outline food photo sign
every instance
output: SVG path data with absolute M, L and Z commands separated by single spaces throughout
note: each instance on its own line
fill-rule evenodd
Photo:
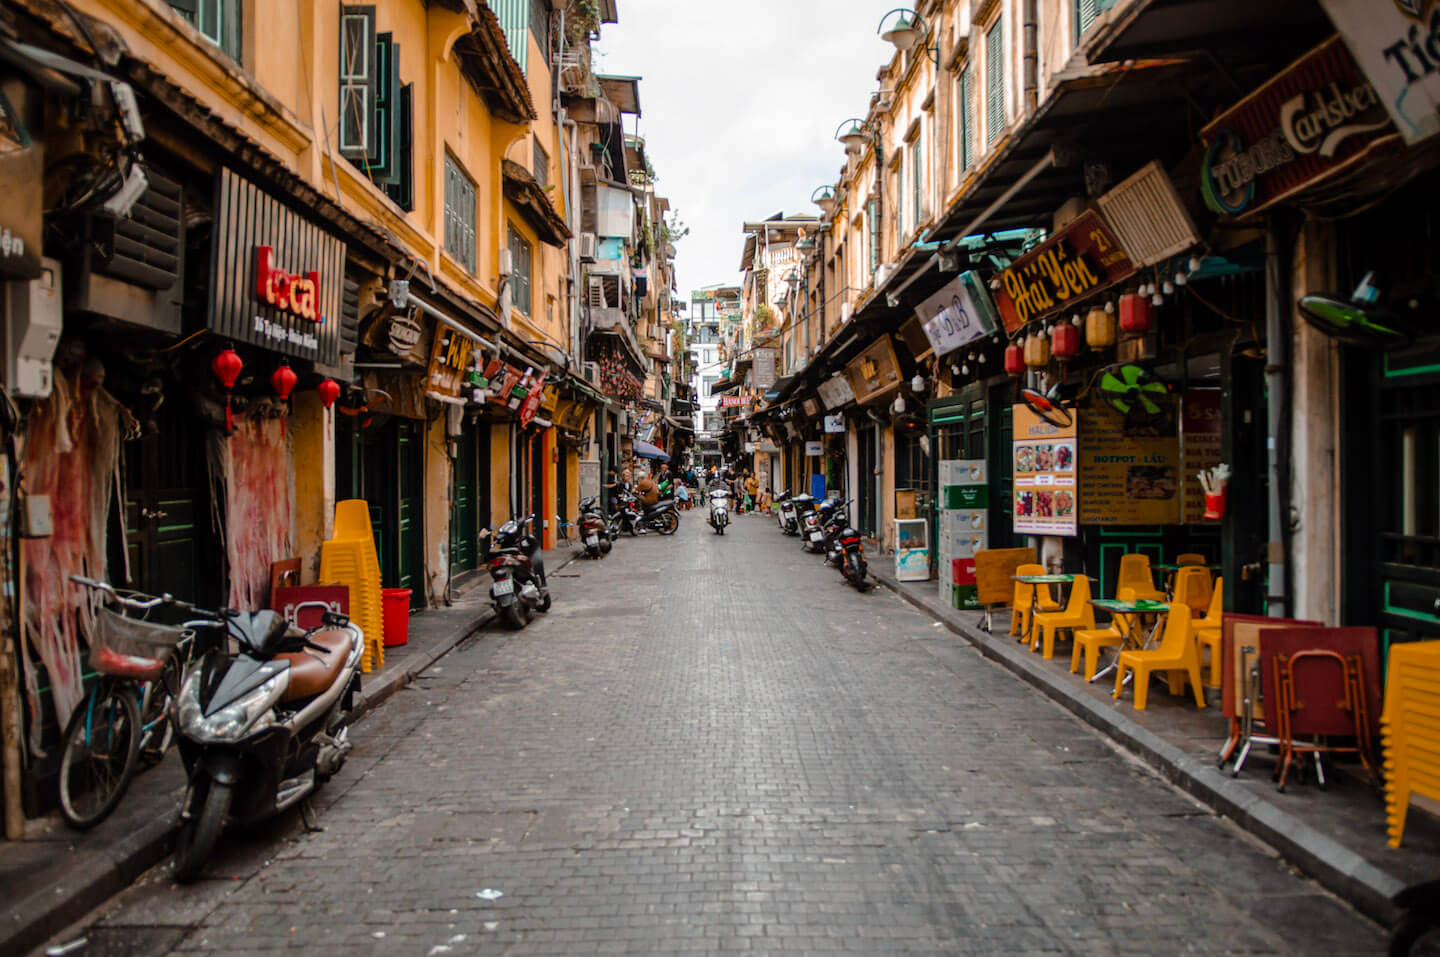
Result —
M 1125 417 L 1106 406 L 1079 410 L 1078 423 L 1081 439 L 1079 447 L 1080 521 L 1086 524 L 1109 525 L 1178 525 L 1181 514 L 1180 448 L 1173 415 L 1161 417 L 1141 428 L 1127 428 Z
M 1077 532 L 1077 427 L 1075 423 L 1063 428 L 1047 422 L 1022 403 L 1012 406 L 1013 439 L 1012 454 L 1014 497 L 1013 528 L 1015 532 L 1046 536 L 1075 536 Z

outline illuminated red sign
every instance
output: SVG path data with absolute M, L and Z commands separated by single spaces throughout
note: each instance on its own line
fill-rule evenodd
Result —
M 320 273 L 313 270 L 303 275 L 292 275 L 273 265 L 274 251 L 272 246 L 262 245 L 256 247 L 256 296 L 275 308 L 314 322 L 324 321 L 319 312 Z

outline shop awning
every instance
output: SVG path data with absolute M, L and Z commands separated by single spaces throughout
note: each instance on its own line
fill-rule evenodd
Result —
M 670 462 L 670 456 L 662 449 L 648 442 L 636 438 L 633 442 L 633 450 L 636 457 L 663 462 Z
M 665 420 L 672 428 L 678 431 L 683 431 L 694 432 L 693 422 L 674 416 L 667 416 Z
M 1086 58 L 1093 63 L 1112 62 L 1181 55 L 1195 55 L 1211 69 L 1278 60 L 1284 63 L 1334 30 L 1319 3 L 1306 0 L 1130 0 L 1101 15 L 1087 33 L 1082 45 Z
M 718 380 L 711 388 L 711 395 L 721 395 L 730 393 L 739 390 L 743 385 L 743 377 L 741 378 L 729 378 Z

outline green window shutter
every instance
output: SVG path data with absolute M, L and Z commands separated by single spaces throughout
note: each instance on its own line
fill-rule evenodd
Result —
M 444 242 L 445 250 L 473 274 L 475 268 L 475 236 L 476 194 L 475 185 L 448 154 L 445 160 L 445 219 Z
M 962 171 L 969 169 L 973 158 L 973 143 L 974 115 L 971 70 L 968 66 L 960 72 L 958 82 L 958 105 L 957 114 L 959 130 L 959 164 Z
M 507 46 L 523 72 L 528 71 L 528 55 L 530 12 L 530 0 L 487 0 L 487 4 L 496 14 L 507 40 Z
M 374 110 L 376 94 L 376 60 L 375 5 L 344 5 L 341 13 L 340 63 L 339 67 L 340 89 L 339 148 L 341 155 L 361 165 L 375 153 L 377 132 L 374 123 Z
M 528 317 L 532 315 L 532 290 L 531 245 L 511 224 L 508 228 L 508 247 L 511 253 L 512 265 L 511 283 L 512 287 L 512 301 L 515 308 Z
M 877 200 L 872 199 L 867 203 L 868 259 L 868 273 L 873 276 L 878 266 L 880 257 L 880 225 L 878 221 L 879 205 Z
M 380 185 L 390 185 L 397 181 L 397 159 L 400 135 L 399 108 L 400 91 L 399 72 L 399 46 L 392 42 L 392 33 L 385 32 L 377 34 L 376 51 L 376 69 L 374 125 L 376 149 L 367 159 L 365 168 L 372 181 Z
M 925 208 L 924 197 L 924 171 L 923 132 L 915 138 L 911 148 L 912 158 L 911 164 L 913 185 L 912 202 L 912 227 L 918 227 L 922 219 Z
M 414 133 L 414 83 L 403 85 L 400 92 L 397 127 L 399 131 L 395 181 L 384 186 L 387 195 L 404 210 L 413 211 L 414 164 L 413 147 Z
M 995 21 L 986 36 L 985 64 L 987 81 L 986 100 L 986 146 L 995 143 L 1005 126 L 1005 112 L 1003 36 L 1003 18 Z
M 1100 0 L 1076 0 L 1075 10 L 1076 14 L 1076 41 L 1090 28 L 1101 9 Z

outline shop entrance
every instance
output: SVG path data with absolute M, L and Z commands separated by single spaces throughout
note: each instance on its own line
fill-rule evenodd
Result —
M 425 606 L 423 547 L 424 512 L 423 501 L 423 424 L 407 419 L 395 419 L 373 430 L 339 433 L 336 444 L 336 499 L 363 498 L 368 504 L 383 586 L 412 589 L 412 608 Z
M 880 434 L 876 424 L 867 421 L 858 428 L 857 497 L 857 518 L 859 532 L 870 538 L 879 538 L 879 524 L 880 484 L 882 477 L 878 473 Z
M 202 427 L 178 402 L 166 402 L 157 413 L 159 427 L 156 433 L 124 444 L 127 491 L 124 504 L 125 546 L 128 553 L 130 577 L 126 585 L 153 594 L 169 593 L 207 608 L 226 604 L 218 556 L 223 553 L 210 522 L 205 438 Z M 111 556 L 111 573 L 118 582 L 123 576 L 123 567 Z
M 479 563 L 478 531 L 482 523 L 482 516 L 488 516 L 488 441 L 481 442 L 482 427 L 472 427 L 464 430 L 457 441 L 457 450 L 454 464 L 452 506 L 450 529 L 450 558 L 452 574 L 458 574 L 475 569 Z M 484 428 L 484 436 L 488 440 L 488 428 Z

